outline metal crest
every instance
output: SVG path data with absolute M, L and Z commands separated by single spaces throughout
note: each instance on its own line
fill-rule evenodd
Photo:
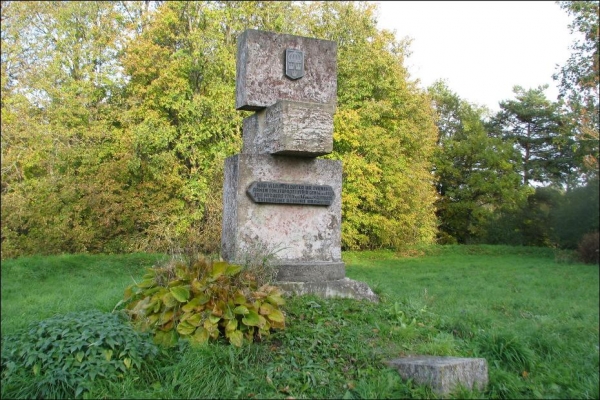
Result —
M 304 54 L 302 51 L 295 49 L 286 49 L 286 55 L 285 59 L 286 63 L 285 74 L 289 79 L 295 80 L 304 77 Z

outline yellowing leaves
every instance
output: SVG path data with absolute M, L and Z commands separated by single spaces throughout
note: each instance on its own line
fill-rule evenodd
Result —
M 178 286 L 170 289 L 170 291 L 174 298 L 178 301 L 182 303 L 187 301 L 189 299 L 190 295 L 189 288 L 184 286 Z

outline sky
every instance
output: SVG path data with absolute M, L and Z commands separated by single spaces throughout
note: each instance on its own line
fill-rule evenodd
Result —
M 499 110 L 498 102 L 502 100 L 514 99 L 513 86 L 519 85 L 528 90 L 547 83 L 549 87 L 545 92 L 549 99 L 555 100 L 558 94 L 557 83 L 551 76 L 558 71 L 557 65 L 564 66 L 571 53 L 570 46 L 577 37 L 571 34 L 568 25 L 572 18 L 553 1 L 376 1 L 379 5 L 378 28 L 395 31 L 397 39 L 408 37 L 413 40 L 409 48 L 411 53 L 405 63 L 412 79 L 418 79 L 424 89 L 438 79 L 444 79 L 451 90 L 470 103 L 487 106 L 493 113 Z

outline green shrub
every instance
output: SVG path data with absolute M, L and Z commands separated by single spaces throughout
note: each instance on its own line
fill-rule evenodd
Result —
M 599 230 L 599 225 L 600 215 L 599 210 L 600 206 L 599 197 L 599 181 L 596 179 L 590 181 L 585 187 L 579 187 L 565 193 L 563 200 L 554 212 L 555 230 L 558 237 L 560 247 L 576 250 L 578 244 L 585 234 Z
M 144 362 L 155 357 L 159 350 L 145 335 L 140 335 L 124 320 L 117 315 L 93 311 L 88 311 L 56 316 L 31 325 L 28 329 L 2 338 L 1 366 L 2 370 L 2 397 L 46 398 L 51 397 L 78 397 L 88 391 L 93 380 L 97 377 L 108 379 L 122 378 L 133 369 L 140 369 Z
M 241 347 L 245 339 L 250 342 L 268 335 L 272 329 L 283 329 L 285 325 L 285 317 L 279 307 L 285 303 L 279 288 L 265 283 L 258 287 L 262 280 L 251 268 L 228 264 L 222 261 L 213 262 L 205 257 L 188 263 L 174 260 L 164 266 L 156 266 L 150 269 L 141 282 L 131 285 L 125 290 L 124 301 L 127 310 L 136 326 L 142 330 L 150 330 L 154 335 L 155 343 L 168 347 L 174 345 L 180 337 L 188 338 L 193 343 L 200 344 L 224 336 L 231 344 Z
M 585 263 L 594 264 L 599 264 L 599 239 L 600 241 L 599 232 L 593 233 L 589 233 L 583 236 L 578 245 L 577 252 L 580 260 Z

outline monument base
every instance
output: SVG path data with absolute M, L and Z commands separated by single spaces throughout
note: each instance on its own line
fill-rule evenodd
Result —
M 281 281 L 274 283 L 288 295 L 300 295 L 313 294 L 325 298 L 350 298 L 358 300 L 368 300 L 376 303 L 379 302 L 379 298 L 369 287 L 366 283 L 349 279 L 350 278 L 344 278 L 339 280 L 312 282 L 289 282 Z
M 253 154 L 239 154 L 226 158 L 223 207 L 222 244 L 222 257 L 229 262 L 239 263 L 257 248 L 261 248 L 265 251 L 263 255 L 274 254 L 273 264 L 286 264 L 288 259 L 292 263 L 301 261 L 306 263 L 333 262 L 341 262 L 341 214 L 342 166 L 340 161 L 334 160 Z M 259 185 L 296 185 L 322 188 L 327 185 L 333 193 L 331 205 L 294 204 L 255 202 L 253 190 L 260 189 Z M 306 193 L 307 198 L 314 195 Z M 285 278 L 292 281 L 302 280 Z

